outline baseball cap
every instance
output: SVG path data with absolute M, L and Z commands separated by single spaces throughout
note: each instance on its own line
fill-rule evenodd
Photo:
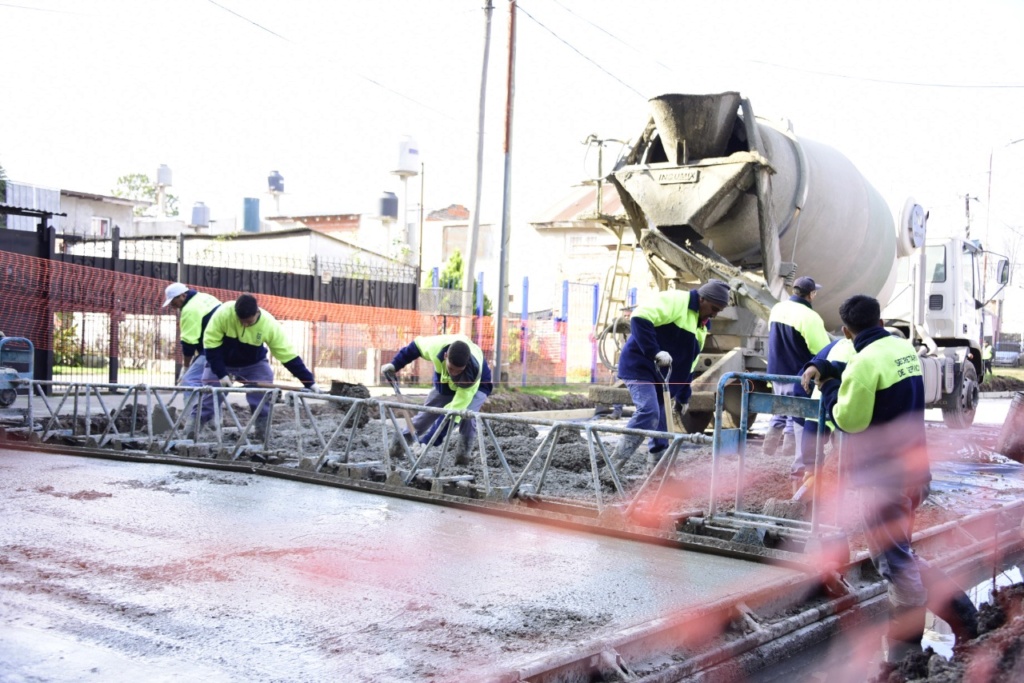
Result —
M 804 276 L 799 278 L 795 281 L 793 286 L 795 289 L 799 289 L 806 292 L 816 291 L 822 289 L 821 285 L 817 284 L 811 277 Z
M 188 285 L 176 282 L 167 286 L 165 290 L 165 300 L 162 307 L 167 307 L 174 298 L 188 291 Z

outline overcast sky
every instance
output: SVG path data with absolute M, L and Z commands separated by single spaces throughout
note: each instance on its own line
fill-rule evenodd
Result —
M 5 96 L 0 112 L 0 163 L 14 181 L 109 194 L 119 175 L 170 166 L 183 215 L 203 200 L 216 221 L 240 216 L 243 196 L 260 197 L 267 215 L 266 177 L 274 169 L 285 177 L 281 213 L 371 213 L 383 190 L 402 191 L 394 175 L 401 135 L 413 135 L 425 166 L 426 209 L 473 204 L 485 0 L 0 0 Z M 635 140 L 647 119 L 647 98 L 668 92 L 741 91 L 761 116 L 790 119 L 797 133 L 843 150 L 896 209 L 911 194 L 932 211 L 933 229 L 963 226 L 965 194 L 979 198 L 971 207 L 981 226 L 1024 225 L 1024 144 L 1003 146 L 1024 136 L 1024 1 L 896 2 L 617 0 L 523 0 L 519 5 L 512 167 L 512 225 L 522 225 L 597 170 L 595 154 L 580 143 L 588 135 Z M 487 102 L 483 220 L 501 221 L 508 4 L 494 0 Z M 986 216 L 990 153 L 993 159 L 991 219 Z M 413 201 L 419 200 L 418 179 L 408 184 Z

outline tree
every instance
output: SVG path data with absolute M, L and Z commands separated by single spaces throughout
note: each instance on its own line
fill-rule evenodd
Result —
M 116 187 L 112 192 L 113 196 L 134 200 L 153 202 L 151 207 L 136 207 L 133 212 L 137 216 L 155 216 L 158 209 L 157 205 L 158 189 L 155 182 L 151 181 L 148 175 L 143 173 L 134 173 L 118 177 Z M 165 196 L 165 210 L 167 216 L 177 216 L 179 212 L 177 207 L 178 197 L 168 192 Z
M 448 259 L 439 275 L 438 288 L 464 291 L 462 285 L 464 278 L 464 261 L 460 250 L 456 249 Z M 492 305 L 489 298 L 485 293 L 483 316 L 492 316 Z M 428 272 L 425 275 L 423 287 L 433 287 L 432 273 Z M 473 307 L 475 313 L 477 296 L 477 281 L 473 280 Z

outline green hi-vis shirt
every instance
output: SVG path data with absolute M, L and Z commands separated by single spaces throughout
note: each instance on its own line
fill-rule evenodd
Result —
M 203 318 L 221 303 L 217 298 L 202 292 L 197 292 L 187 300 L 180 313 L 180 335 L 182 343 L 202 348 Z
M 465 335 L 453 334 L 421 337 L 414 338 L 415 345 L 419 349 L 421 357 L 430 361 L 433 365 L 438 376 L 437 383 L 442 394 L 453 393 L 452 401 L 443 407 L 454 410 L 464 410 L 469 407 L 480 386 L 484 363 L 482 350 Z M 455 383 L 448 372 L 444 359 L 440 357 L 441 351 L 456 341 L 464 341 L 469 347 L 471 355 L 480 369 L 473 384 L 463 387 Z
M 204 336 L 204 344 L 211 369 L 220 378 L 227 374 L 225 367 L 243 367 L 257 363 L 266 358 L 268 347 L 272 355 L 282 364 L 286 364 L 298 356 L 277 320 L 268 312 L 261 308 L 259 318 L 253 326 L 243 327 L 235 312 L 233 305 L 224 305 L 217 309 L 209 321 Z

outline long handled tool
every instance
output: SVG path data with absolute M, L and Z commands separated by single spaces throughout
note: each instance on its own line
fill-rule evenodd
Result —
M 397 396 L 401 396 L 401 393 L 396 374 L 393 372 L 387 372 L 382 374 L 392 387 Z M 402 417 L 404 417 L 410 435 L 415 439 L 416 432 L 409 414 L 407 410 L 400 410 Z
M 669 381 L 672 373 L 672 366 L 671 362 L 662 373 L 659 367 L 663 380 L 662 385 L 664 408 L 666 419 L 666 430 L 669 432 L 680 432 L 684 431 L 681 425 L 677 425 L 672 405 L 672 400 Z
M 249 388 L 276 389 L 292 391 L 302 391 L 306 388 L 302 385 L 286 384 L 272 383 L 249 381 L 239 377 L 232 376 L 233 380 L 241 385 L 241 388 Z

